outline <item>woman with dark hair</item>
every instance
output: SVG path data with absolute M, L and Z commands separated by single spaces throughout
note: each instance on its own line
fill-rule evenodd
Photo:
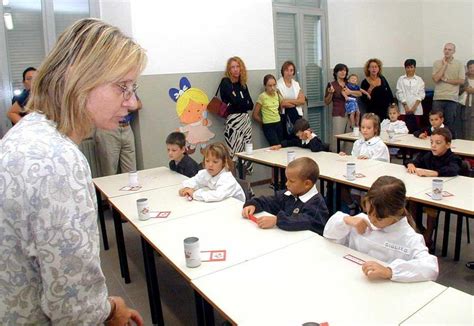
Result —
M 359 96 L 362 94 L 358 91 L 351 91 L 346 88 L 346 83 L 349 70 L 347 66 L 342 63 L 337 63 L 333 70 L 334 81 L 327 84 L 324 100 L 325 104 L 329 106 L 332 102 L 332 134 L 335 135 L 345 133 L 347 126 L 347 121 L 345 114 L 345 99 L 344 94 L 349 95 Z M 331 148 L 334 152 L 336 150 L 335 141 L 336 141 L 335 137 L 331 137 Z
M 281 96 L 281 104 L 283 129 L 290 138 L 293 134 L 293 126 L 295 122 L 303 116 L 303 106 L 305 103 L 305 95 L 298 82 L 293 78 L 296 74 L 296 65 L 291 61 L 285 61 L 281 68 L 281 73 L 282 77 L 277 81 L 277 88 Z
M 364 72 L 366 77 L 361 84 L 361 88 L 365 90 L 370 94 L 370 98 L 365 95 L 362 96 L 362 100 L 366 103 L 368 113 L 374 113 L 378 115 L 381 121 L 389 117 L 387 113 L 389 105 L 394 101 L 393 95 L 388 82 L 382 74 L 382 62 L 376 58 L 372 58 L 367 61 L 364 67 Z
M 247 72 L 245 64 L 241 58 L 235 56 L 228 59 L 226 67 L 225 77 L 221 80 L 220 87 L 220 95 L 223 102 L 228 104 L 228 116 L 225 123 L 224 137 L 233 161 L 238 159 L 233 154 L 244 151 L 246 143 L 252 143 L 252 130 L 251 121 L 248 112 L 252 110 L 254 105 L 249 93 L 247 85 Z M 244 161 L 244 167 L 247 173 L 251 174 L 253 170 L 253 164 L 249 161 Z

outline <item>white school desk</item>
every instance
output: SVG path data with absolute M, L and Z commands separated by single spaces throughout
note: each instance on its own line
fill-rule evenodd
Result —
M 118 174 L 104 177 L 94 178 L 93 182 L 96 188 L 104 195 L 104 199 L 131 194 L 168 186 L 180 184 L 187 179 L 187 177 L 173 171 L 166 167 L 160 167 L 149 169 L 137 171 L 139 183 L 142 187 L 142 188 L 136 191 L 120 191 L 121 188 L 128 185 L 128 173 Z
M 233 198 L 225 202 L 220 202 L 218 206 L 211 210 L 179 218 L 163 223 L 140 227 L 139 231 L 151 246 L 171 263 L 184 278 L 188 280 L 221 270 L 286 246 L 293 243 L 315 236 L 316 233 L 309 231 L 302 231 L 288 232 L 277 228 L 267 229 L 261 229 L 253 222 L 241 216 L 243 203 Z M 200 250 L 219 250 L 223 249 L 227 251 L 227 259 L 223 262 L 203 262 L 201 266 L 196 268 L 186 268 L 183 250 L 183 239 L 193 236 L 200 238 Z
M 243 203 L 233 198 L 229 198 L 223 201 L 215 203 L 184 202 L 175 194 L 175 199 L 169 198 L 171 205 L 179 205 L 183 207 L 176 211 L 184 215 L 153 224 L 135 220 L 134 225 L 141 235 L 150 307 L 153 323 L 163 324 L 160 296 L 153 251 L 156 251 L 174 267 L 188 282 L 196 277 L 212 273 L 283 247 L 292 243 L 303 240 L 316 235 L 310 231 L 288 232 L 276 228 L 269 230 L 259 229 L 255 223 L 241 216 Z M 187 268 L 185 262 L 183 240 L 191 236 L 197 236 L 200 240 L 200 250 L 226 250 L 226 260 L 222 262 L 203 262 L 198 268 Z M 196 305 L 198 313 L 198 320 L 204 319 L 213 320 L 212 308 L 196 293 Z M 130 207 L 135 201 L 130 196 L 112 199 L 117 209 L 123 212 L 130 212 L 132 220 L 136 214 Z M 196 213 L 203 206 L 208 206 L 209 210 Z M 192 211 L 196 212 L 189 216 Z
M 442 200 L 434 200 L 426 194 L 431 191 L 431 188 L 425 190 L 411 195 L 410 200 L 422 206 L 430 206 L 435 208 L 439 208 L 448 212 L 458 214 L 457 219 L 455 249 L 454 260 L 459 260 L 460 256 L 461 241 L 464 216 L 471 219 L 474 215 L 474 178 L 460 176 L 453 177 L 443 183 L 443 189 L 454 195 L 450 197 L 443 197 Z M 449 233 L 449 217 L 446 215 L 442 252 L 442 256 L 447 256 L 447 249 Z M 421 179 L 425 178 L 419 177 Z
M 368 280 L 358 264 L 343 258 L 347 253 L 366 260 L 374 260 L 369 257 L 346 247 L 335 244 L 319 236 L 315 236 L 260 257 L 207 276 L 193 280 L 192 284 L 195 288 L 234 323 L 241 325 L 301 325 L 306 322 L 327 322 L 331 325 L 396 325 L 405 320 L 447 288 L 434 282 L 400 283 L 385 280 L 373 281 Z
M 120 191 L 121 188 L 128 185 L 128 173 L 124 173 L 110 176 L 95 178 L 92 180 L 95 186 L 98 205 L 98 211 L 104 245 L 104 249 L 108 250 L 108 243 L 102 204 L 102 198 L 109 200 L 116 197 L 130 195 L 157 188 L 180 184 L 188 178 L 165 167 L 156 168 L 138 171 L 138 176 L 139 182 L 142 188 L 136 191 Z M 121 271 L 122 276 L 127 284 L 131 282 L 129 273 L 127 256 L 124 242 L 122 224 L 120 214 L 114 209 L 112 209 L 118 251 Z
M 120 214 L 136 228 L 140 229 L 146 226 L 169 221 L 188 215 L 191 215 L 211 210 L 221 206 L 225 206 L 231 199 L 227 199 L 221 202 L 215 202 L 207 203 L 195 200 L 190 201 L 183 197 L 179 196 L 178 191 L 182 188 L 181 184 L 150 190 L 124 196 L 110 198 L 109 201 Z M 172 213 L 166 218 L 151 218 L 145 221 L 139 221 L 136 200 L 142 198 L 147 198 L 149 202 L 150 211 L 169 211 Z
M 470 326 L 474 325 L 474 300 L 473 296 L 453 288 L 448 288 L 443 292 L 405 321 L 401 325 L 418 325 L 422 324 L 427 325 L 453 325 L 462 326 L 460 325 Z
M 415 149 L 425 151 L 430 151 L 430 141 L 429 137 L 425 139 L 421 139 L 416 137 L 411 134 L 397 134 L 392 141 L 389 141 L 388 134 L 382 131 L 380 136 L 386 145 L 390 147 L 404 148 Z M 474 141 L 462 139 L 454 139 L 451 144 L 451 148 L 454 153 L 460 156 L 470 158 L 474 157 Z M 337 142 L 337 152 L 341 151 L 340 150 L 340 142 L 345 141 L 354 142 L 362 136 L 355 136 L 351 133 L 346 133 L 344 134 L 335 135 Z

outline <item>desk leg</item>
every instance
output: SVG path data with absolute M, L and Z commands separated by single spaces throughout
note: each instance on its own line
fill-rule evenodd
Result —
M 245 177 L 243 161 L 239 156 L 238 161 L 238 168 L 239 178 L 243 180 L 245 179 Z
M 280 186 L 279 172 L 279 168 L 277 167 L 273 167 L 273 177 L 274 189 L 275 195 L 278 190 L 279 190 Z
M 335 152 L 340 153 L 341 151 L 341 141 L 338 137 L 336 141 L 337 147 L 337 151 Z
M 215 325 L 214 312 L 212 305 L 211 305 L 205 300 L 203 300 L 204 313 L 205 317 L 205 322 L 207 326 L 213 326 Z
M 112 208 L 115 230 L 117 246 L 122 275 L 125 279 L 125 283 L 127 284 L 131 282 L 129 273 L 128 264 L 125 245 L 124 240 L 122 224 L 120 213 L 114 208 Z
M 103 240 L 104 250 L 109 250 L 108 238 L 107 233 L 105 222 L 104 213 L 102 205 L 102 200 L 100 191 L 96 188 L 96 193 L 98 208 L 98 214 L 102 237 Z
M 337 211 L 341 209 L 341 184 L 336 182 L 335 184 L 336 190 L 335 206 L 334 210 Z
M 203 326 L 205 325 L 204 316 L 203 299 L 201 295 L 196 291 L 194 291 L 195 300 L 196 312 L 197 318 L 197 322 L 198 326 Z
M 329 210 L 330 215 L 334 214 L 336 210 L 334 208 L 334 196 L 333 189 L 334 183 L 331 181 L 326 181 L 326 193 L 328 212 Z
M 458 217 L 456 230 L 455 249 L 454 259 L 455 261 L 459 261 L 460 257 L 461 243 L 462 233 L 463 219 L 463 215 L 459 214 L 456 216 Z
M 287 189 L 286 188 L 286 179 L 285 168 L 279 168 L 280 174 L 280 183 L 279 190 Z
M 443 238 L 442 253 L 442 257 L 446 257 L 447 255 L 447 251 L 449 239 L 450 218 L 450 214 L 449 212 L 445 212 L 445 216 L 444 233 Z
M 156 274 L 156 269 L 154 257 L 154 250 L 142 236 L 141 238 L 143 255 L 147 286 L 149 301 L 150 308 L 152 320 L 153 325 L 164 325 L 163 312 L 162 313 L 161 298 L 159 288 L 158 280 Z

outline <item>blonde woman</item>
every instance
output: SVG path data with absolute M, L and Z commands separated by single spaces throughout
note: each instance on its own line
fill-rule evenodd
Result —
M 0 178 L 2 182 L 2 199 L 0 203 L 0 256 L 4 263 L 0 263 L 0 281 L 3 290 L 0 299 L 0 324 L 40 324 L 85 325 L 100 324 L 106 321 L 111 325 L 125 325 L 133 321 L 140 326 L 144 323 L 138 312 L 127 307 L 120 297 L 109 297 L 99 258 L 99 235 L 97 223 L 97 205 L 89 165 L 77 145 L 91 133 L 92 128 L 115 129 L 127 114 L 128 109 L 136 106 L 136 80 L 146 64 L 146 56 L 142 48 L 116 28 L 98 20 L 84 19 L 75 23 L 64 32 L 39 69 L 32 90 L 29 106 L 31 113 L 26 116 L 5 135 L 0 144 Z
M 241 58 L 235 56 L 228 59 L 226 67 L 225 77 L 221 80 L 220 87 L 220 95 L 223 102 L 228 104 L 228 111 L 229 115 L 226 119 L 224 134 L 225 141 L 234 162 L 238 159 L 233 155 L 239 152 L 243 152 L 245 148 L 245 143 L 252 143 L 252 135 L 251 120 L 248 111 L 253 110 L 253 102 L 250 96 L 247 84 L 247 71 L 244 63 Z M 247 173 L 251 174 L 253 170 L 253 165 L 248 161 L 244 161 L 244 167 Z

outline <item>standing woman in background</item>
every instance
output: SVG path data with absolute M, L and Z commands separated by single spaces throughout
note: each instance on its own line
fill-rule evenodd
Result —
M 229 115 L 226 119 L 224 134 L 225 142 L 229 149 L 233 161 L 237 161 L 237 157 L 233 154 L 245 151 L 245 143 L 252 143 L 252 133 L 251 120 L 247 111 L 253 110 L 253 102 L 250 96 L 247 84 L 247 71 L 244 63 L 241 58 L 235 56 L 228 59 L 226 68 L 225 77 L 221 80 L 220 87 L 220 95 L 223 102 L 228 104 L 227 111 Z M 248 175 L 251 174 L 253 170 L 252 162 L 244 161 L 244 167 Z
M 296 65 L 291 61 L 287 61 L 283 63 L 280 71 L 282 76 L 277 82 L 277 88 L 280 93 L 282 98 L 280 103 L 281 107 L 283 128 L 288 137 L 292 138 L 294 134 L 293 131 L 293 124 L 299 119 L 303 117 L 303 106 L 305 103 L 305 95 L 298 82 L 293 78 L 296 74 Z
M 367 107 L 367 113 L 374 113 L 378 115 L 381 121 L 388 118 L 388 108 L 393 101 L 394 100 L 393 95 L 388 82 L 382 74 L 382 63 L 379 59 L 373 58 L 367 61 L 364 67 L 364 72 L 366 77 L 361 84 L 361 88 L 367 91 L 370 95 L 370 100 L 366 95 L 362 95 L 362 99 L 365 103 Z
M 327 84 L 324 100 L 325 104 L 329 106 L 332 102 L 332 134 L 335 135 L 346 133 L 347 123 L 347 119 L 345 113 L 345 98 L 343 95 L 347 79 L 348 72 L 348 68 L 344 63 L 339 63 L 334 66 L 333 73 L 334 81 Z M 336 141 L 335 137 L 331 137 L 331 150 L 336 152 Z
M 121 297 L 109 297 L 100 262 L 100 245 L 97 221 L 97 203 L 89 165 L 78 147 L 82 140 L 89 136 L 93 128 L 116 129 L 130 108 L 136 107 L 136 80 L 146 64 L 146 53 L 141 47 L 115 27 L 95 19 L 84 19 L 76 22 L 62 33 L 55 46 L 42 63 L 32 88 L 28 106 L 30 113 L 18 124 L 8 131 L 0 143 L 0 177 L 2 181 L 0 207 L 0 325 L 97 325 L 105 322 L 109 325 L 128 325 L 133 321 L 139 325 L 143 324 L 141 316 L 134 310 L 128 308 Z

